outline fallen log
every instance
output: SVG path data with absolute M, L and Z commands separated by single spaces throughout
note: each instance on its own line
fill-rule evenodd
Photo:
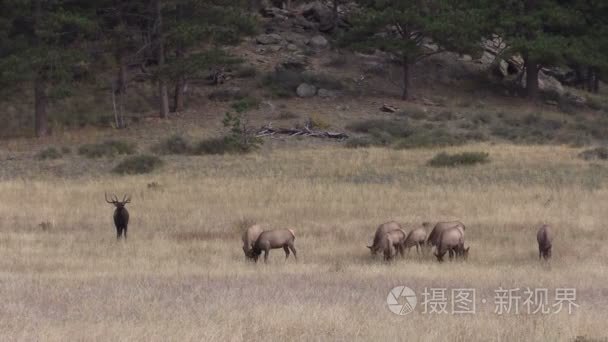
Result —
M 271 124 L 269 124 L 261 127 L 256 133 L 256 137 L 262 137 L 278 135 L 286 135 L 290 137 L 297 136 L 305 136 L 310 137 L 325 138 L 338 139 L 340 140 L 348 138 L 347 134 L 341 132 L 321 131 L 317 131 L 312 129 L 307 126 L 300 128 L 273 128 Z

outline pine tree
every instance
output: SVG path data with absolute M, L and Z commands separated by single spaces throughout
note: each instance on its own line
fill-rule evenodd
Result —
M 248 10 L 249 1 L 233 1 L 229 4 L 221 0 L 175 0 L 167 4 L 165 19 L 167 51 L 167 64 L 162 73 L 162 77 L 166 77 L 175 84 L 172 110 L 177 111 L 183 110 L 183 95 L 189 79 L 203 76 L 211 66 L 233 64 L 239 61 L 224 51 L 221 47 L 239 43 L 243 36 L 253 34 L 256 28 L 255 19 Z
M 455 51 L 467 51 L 478 48 L 478 43 L 481 36 L 478 16 L 482 13 L 477 7 L 463 5 L 462 1 L 440 0 L 424 0 L 420 1 L 408 0 L 395 1 L 385 0 L 359 0 L 361 9 L 353 22 L 354 28 L 342 38 L 343 45 L 360 50 L 369 50 L 378 49 L 397 55 L 402 62 L 403 70 L 403 85 L 402 98 L 407 99 L 410 94 L 410 72 L 413 65 L 424 58 L 447 49 Z M 430 49 L 425 46 L 430 40 L 439 47 L 435 50 Z
M 6 29 L 0 41 L 0 82 L 11 87 L 17 87 L 26 82 L 32 85 L 34 97 L 34 126 L 35 136 L 50 135 L 48 112 L 49 101 L 58 96 L 71 84 L 74 78 L 73 66 L 86 60 L 87 56 L 83 51 L 87 36 L 95 32 L 96 28 L 93 19 L 95 10 L 88 1 L 74 1 L 70 2 L 37 0 L 7 0 L 0 3 L 0 23 Z
M 527 97 L 536 100 L 539 96 L 539 71 L 544 66 L 560 65 L 566 63 L 566 56 L 573 51 L 575 47 L 572 37 L 567 34 L 572 28 L 578 25 L 578 14 L 570 8 L 571 2 L 554 0 L 488 0 L 489 11 L 487 17 L 496 34 L 503 38 L 508 46 L 506 54 L 518 54 L 523 57 L 526 76 L 525 80 Z

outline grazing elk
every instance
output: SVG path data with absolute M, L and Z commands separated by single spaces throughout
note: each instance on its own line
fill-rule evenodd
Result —
M 439 245 L 441 234 L 446 230 L 457 227 L 461 227 L 463 232 L 466 228 L 462 222 L 458 221 L 451 221 L 447 222 L 441 222 L 437 223 L 429 235 L 427 239 L 427 245 L 430 247 L 434 246 L 436 247 Z
M 286 260 L 290 254 L 290 249 L 293 254 L 296 261 L 297 261 L 297 254 L 294 243 L 295 239 L 295 232 L 291 229 L 277 229 L 275 230 L 265 231 L 260 234 L 252 248 L 251 256 L 256 263 L 263 250 L 264 252 L 264 262 L 267 262 L 270 250 L 273 249 L 283 248 L 286 255 Z
M 112 204 L 116 207 L 113 217 L 114 222 L 117 232 L 117 239 L 120 239 L 124 231 L 124 238 L 127 239 L 127 231 L 129 219 L 129 214 L 125 206 L 127 204 L 131 202 L 131 197 L 126 195 L 124 196 L 122 201 L 119 201 L 117 197 L 113 194 L 111 202 L 107 197 L 107 194 L 104 194 L 106 202 Z
M 389 232 L 384 235 L 379 244 L 383 252 L 385 261 L 390 261 L 399 253 L 403 258 L 404 254 L 404 243 L 407 235 L 405 231 L 401 229 L 397 229 Z
M 539 251 L 539 259 L 543 258 L 546 260 L 550 259 L 551 257 L 552 244 L 553 236 L 552 228 L 547 224 L 543 224 L 538 230 L 537 235 L 537 239 Z
M 263 231 L 262 227 L 258 224 L 254 224 L 246 229 L 243 233 L 242 237 L 243 245 L 243 251 L 245 255 L 248 259 L 253 259 L 252 252 L 254 245 L 257 240 L 259 236 Z
M 421 250 L 424 246 L 426 240 L 427 234 L 425 228 L 421 227 L 413 230 L 408 234 L 405 240 L 404 244 L 404 248 L 408 248 L 408 255 L 410 249 L 414 246 L 416 246 L 416 250 L 419 255 Z
M 394 221 L 389 221 L 378 226 L 374 236 L 372 245 L 366 247 L 370 249 L 371 254 L 374 255 L 384 250 L 382 243 L 384 238 L 386 234 L 394 230 L 398 230 L 402 229 L 401 225 Z
M 467 259 L 470 247 L 464 249 L 464 231 L 462 227 L 458 226 L 443 231 L 439 239 L 439 241 L 435 255 L 438 261 L 442 263 L 444 255 L 448 252 L 450 260 L 454 259 L 456 257 L 461 257 Z

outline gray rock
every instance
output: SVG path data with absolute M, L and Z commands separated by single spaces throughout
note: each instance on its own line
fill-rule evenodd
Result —
M 256 40 L 259 44 L 266 45 L 280 44 L 283 39 L 279 34 L 274 33 L 272 34 L 265 34 L 259 35 L 256 39 Z
M 317 91 L 316 86 L 305 83 L 301 83 L 297 88 L 296 92 L 299 97 L 304 98 L 309 98 L 315 96 Z
M 320 35 L 318 35 L 311 38 L 310 43 L 310 44 L 313 48 L 322 49 L 326 48 L 330 45 L 329 44 L 328 40 L 324 37 Z
M 294 44 L 288 44 L 287 47 L 288 50 L 291 51 L 297 51 L 298 49 L 298 47 Z
M 277 52 L 281 50 L 283 48 L 279 45 L 270 45 L 269 47 L 270 51 L 275 52 Z

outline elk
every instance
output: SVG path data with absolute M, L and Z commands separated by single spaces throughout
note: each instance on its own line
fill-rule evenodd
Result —
M 404 243 L 407 235 L 405 231 L 401 229 L 397 229 L 389 232 L 384 235 L 379 244 L 383 252 L 385 261 L 391 261 L 398 253 L 403 257 L 404 255 Z
M 262 232 L 256 240 L 250 255 L 256 263 L 263 250 L 264 252 L 264 262 L 268 262 L 269 250 L 274 249 L 283 248 L 287 259 L 292 251 L 297 262 L 297 254 L 294 243 L 295 239 L 295 232 L 291 229 L 276 229 Z
M 382 242 L 386 234 L 394 230 L 398 230 L 402 228 L 400 224 L 394 221 L 389 221 L 378 226 L 374 236 L 372 245 L 366 247 L 370 249 L 371 254 L 374 255 L 383 250 Z
M 124 238 L 127 239 L 127 230 L 129 219 L 129 214 L 125 206 L 127 204 L 131 202 L 131 197 L 126 195 L 124 196 L 122 201 L 119 201 L 115 195 L 112 195 L 112 200 L 108 200 L 107 195 L 108 194 L 104 194 L 106 202 L 112 204 L 116 207 L 113 217 L 114 222 L 117 232 L 117 239 L 120 239 L 124 231 Z
M 442 263 L 444 255 L 448 252 L 451 261 L 454 257 L 461 257 L 467 259 L 470 247 L 464 249 L 464 231 L 462 227 L 458 226 L 443 231 L 440 236 L 435 255 L 438 261 Z
M 548 224 L 543 224 L 538 230 L 537 235 L 537 239 L 539 251 L 539 259 L 543 258 L 547 260 L 551 258 L 551 251 L 552 247 L 553 233 L 551 228 Z
M 443 231 L 450 229 L 450 228 L 461 227 L 464 234 L 465 226 L 459 221 L 450 221 L 448 222 L 441 222 L 437 223 L 429 235 L 427 239 L 427 245 L 430 247 L 435 246 L 436 248 L 439 244 L 441 235 L 442 235 Z
M 254 224 L 246 229 L 243 233 L 242 237 L 243 245 L 243 251 L 247 259 L 252 259 L 252 251 L 255 243 L 259 236 L 263 231 L 262 227 L 258 224 Z
M 407 236 L 403 247 L 408 249 L 408 255 L 411 247 L 416 246 L 416 250 L 419 255 L 420 253 L 420 249 L 424 247 L 424 245 L 427 235 L 425 228 L 421 227 L 411 231 Z

